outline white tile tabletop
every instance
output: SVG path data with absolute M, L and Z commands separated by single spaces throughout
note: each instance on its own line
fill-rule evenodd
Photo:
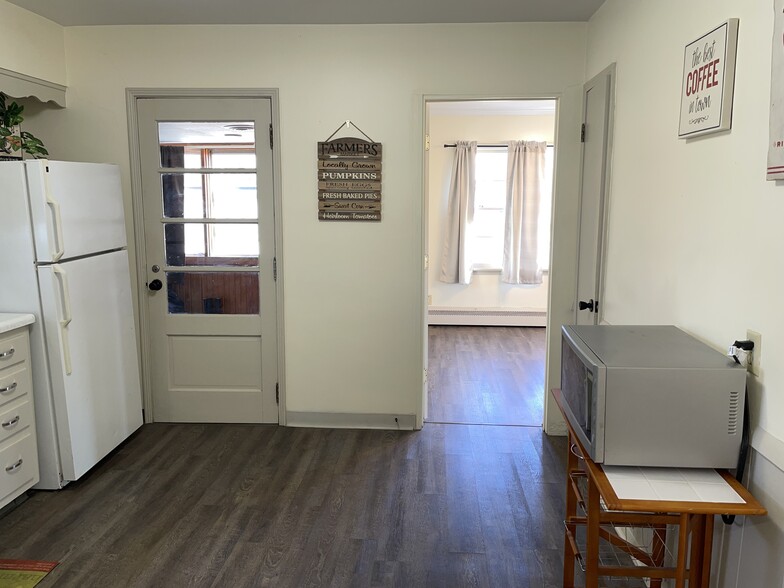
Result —
M 744 503 L 744 501 L 714 469 L 622 467 L 618 466 L 603 466 L 602 468 L 619 499 L 664 501 Z

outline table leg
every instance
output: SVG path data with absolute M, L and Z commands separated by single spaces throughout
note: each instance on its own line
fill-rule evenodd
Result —
M 703 559 L 702 580 L 701 588 L 709 588 L 712 556 L 712 545 L 714 526 L 714 515 L 704 515 Z
M 703 567 L 705 532 L 705 523 L 706 515 L 699 514 L 691 515 L 691 551 L 689 565 L 689 586 L 703 586 Z
M 577 498 L 574 493 L 571 483 L 571 473 L 578 468 L 577 458 L 571 450 L 572 439 L 570 434 L 568 439 L 569 445 L 567 460 L 566 491 L 566 521 L 576 515 L 577 503 Z M 576 554 L 572 548 L 567 531 L 564 531 L 564 557 L 563 586 L 566 588 L 574 588 L 575 562 Z M 565 527 L 576 537 L 576 525 L 567 522 Z
M 588 475 L 588 507 L 586 531 L 586 588 L 596 588 L 598 584 L 599 550 L 600 506 L 600 493 L 592 477 Z
M 679 529 L 677 553 L 675 584 L 675 588 L 685 588 L 687 568 L 687 562 L 689 531 L 689 515 L 686 513 L 681 513 L 679 517 Z

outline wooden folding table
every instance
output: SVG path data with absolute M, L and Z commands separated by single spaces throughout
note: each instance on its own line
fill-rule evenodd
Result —
M 723 480 L 740 498 L 742 502 L 679 501 L 619 498 L 602 466 L 592 461 L 564 415 L 569 433 L 569 448 L 567 471 L 564 564 L 564 588 L 575 587 L 575 562 L 584 567 L 586 588 L 597 588 L 599 577 L 649 578 L 651 588 L 661 587 L 663 579 L 674 578 L 676 588 L 709 588 L 714 517 L 720 514 L 744 516 L 766 514 L 766 509 L 726 470 L 716 470 Z M 648 539 L 644 547 L 626 536 L 624 529 L 643 529 Z M 621 555 L 609 563 L 599 556 L 601 546 Z M 677 528 L 677 541 L 669 557 L 666 553 L 674 538 L 667 535 Z M 563 414 L 563 401 L 560 390 L 554 389 L 553 394 Z

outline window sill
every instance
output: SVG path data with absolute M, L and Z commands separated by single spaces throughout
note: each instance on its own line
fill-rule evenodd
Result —
M 472 273 L 476 275 L 499 275 L 503 272 L 501 268 L 482 267 L 480 268 L 474 268 Z M 543 269 L 542 271 L 543 275 L 549 275 L 549 269 Z

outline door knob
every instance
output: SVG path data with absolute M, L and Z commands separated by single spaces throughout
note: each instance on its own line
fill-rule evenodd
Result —
M 595 307 L 598 312 L 598 300 L 595 304 L 593 299 L 591 299 L 587 302 L 580 300 L 578 304 L 580 310 L 589 310 L 593 312 Z
M 162 289 L 163 285 L 161 280 L 159 279 L 155 279 L 148 283 L 148 288 L 153 291 L 158 291 Z

